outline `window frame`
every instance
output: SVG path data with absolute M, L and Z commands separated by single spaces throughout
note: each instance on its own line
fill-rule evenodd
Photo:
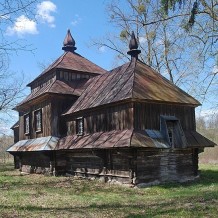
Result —
M 186 148 L 187 146 L 187 141 L 181 125 L 180 120 L 176 117 L 175 116 L 171 116 L 161 115 L 160 118 L 160 130 L 161 132 L 164 136 L 168 143 L 171 148 L 176 149 Z M 180 142 L 179 144 L 177 143 Z M 171 125 L 172 124 L 174 125 Z
M 35 132 L 37 133 L 41 133 L 43 129 L 42 120 L 42 108 L 35 110 L 34 113 L 34 122 Z M 40 127 L 39 129 L 38 126 L 39 119 L 37 119 L 37 115 L 39 112 L 40 116 L 40 125 L 39 123 Z
M 25 114 L 24 115 L 24 133 L 25 135 L 29 135 L 30 133 L 30 113 L 29 112 Z M 27 127 L 26 123 L 27 125 L 26 118 L 29 118 L 28 124 L 29 124 L 28 128 L 28 132 L 27 130 L 26 126 Z
M 76 118 L 76 133 L 79 137 L 80 136 L 84 135 L 84 118 L 83 117 L 80 117 Z

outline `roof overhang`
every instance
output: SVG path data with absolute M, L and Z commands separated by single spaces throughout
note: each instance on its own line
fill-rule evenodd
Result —
M 214 143 L 195 131 L 189 131 L 185 132 L 185 134 L 187 141 L 186 145 L 181 147 L 172 148 L 169 144 L 167 140 L 161 132 L 162 131 L 148 129 L 144 130 L 139 130 L 127 129 L 125 130 L 117 130 L 106 132 L 98 132 L 91 134 L 87 134 L 82 136 L 76 135 L 70 135 L 60 139 L 55 150 L 63 150 L 86 149 L 97 149 L 120 148 L 144 148 L 167 149 L 178 149 L 197 148 L 212 147 L 216 145 Z
M 18 142 L 10 146 L 7 150 L 7 152 L 18 152 L 35 151 L 49 151 L 54 150 L 58 142 L 59 138 L 51 136 L 47 136 L 49 137 L 43 137 L 34 139 L 30 139 L 18 141 Z

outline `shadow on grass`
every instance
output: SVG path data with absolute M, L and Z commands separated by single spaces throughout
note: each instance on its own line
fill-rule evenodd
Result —
M 108 215 L 112 212 L 112 216 L 120 214 L 120 217 L 147 217 L 161 215 L 161 216 L 168 215 L 173 215 L 180 213 L 180 212 L 193 214 L 194 212 L 198 212 L 200 211 L 204 213 L 209 209 L 214 208 L 214 204 L 211 204 L 211 199 L 207 200 L 200 204 L 199 202 L 189 203 L 188 199 L 186 199 L 186 202 L 181 202 L 175 205 L 170 201 L 159 202 L 151 203 L 147 202 L 136 204 L 122 204 L 118 203 L 104 204 L 92 204 L 85 206 L 60 207 L 44 207 L 28 205 L 24 206 L 1 206 L 5 211 L 14 210 L 23 211 L 26 213 L 32 213 L 33 215 L 42 214 L 46 217 L 46 214 L 50 215 L 65 214 L 76 214 L 85 215 L 88 217 L 92 217 L 91 215 L 97 213 L 103 215 Z M 213 214 L 212 215 L 213 218 Z
M 160 187 L 167 188 L 165 189 L 170 188 L 184 187 L 188 187 L 197 185 L 208 186 L 214 184 L 218 184 L 218 170 L 201 170 L 200 173 L 200 177 L 197 179 L 193 181 L 190 181 L 182 183 L 168 183 L 160 185 Z

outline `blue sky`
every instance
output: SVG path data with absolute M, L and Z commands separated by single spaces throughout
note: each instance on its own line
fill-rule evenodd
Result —
M 37 15 L 35 20 L 27 19 L 23 14 L 15 20 L 14 24 L 8 27 L 6 33 L 9 40 L 21 39 L 26 40 L 26 44 L 31 44 L 31 48 L 34 49 L 33 53 L 27 52 L 20 52 L 16 55 L 15 53 L 11 58 L 10 65 L 10 69 L 17 73 L 22 72 L 27 80 L 29 81 L 35 78 L 41 71 L 40 64 L 47 65 L 60 56 L 64 52 L 61 50 L 62 44 L 68 28 L 69 28 L 76 42 L 77 52 L 109 71 L 112 67 L 114 53 L 105 48 L 101 48 L 99 49 L 90 45 L 93 38 L 100 38 L 109 32 L 115 30 L 112 25 L 108 25 L 106 11 L 106 1 L 96 1 L 93 5 L 93 1 L 87 0 L 80 1 L 76 0 L 72 1 L 68 0 L 62 1 L 53 0 L 51 1 L 43 1 L 39 4 L 38 4 L 35 12 Z

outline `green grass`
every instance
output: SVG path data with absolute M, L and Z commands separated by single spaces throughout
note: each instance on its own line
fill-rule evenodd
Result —
M 162 185 L 139 189 L 105 184 L 95 181 L 65 177 L 51 177 L 39 175 L 32 175 L 20 176 L 19 171 L 13 170 L 12 164 L 0 165 L 0 217 L 70 217 L 166 217 L 217 217 L 218 211 L 218 165 L 200 165 L 201 177 L 198 181 L 182 184 L 172 184 Z

